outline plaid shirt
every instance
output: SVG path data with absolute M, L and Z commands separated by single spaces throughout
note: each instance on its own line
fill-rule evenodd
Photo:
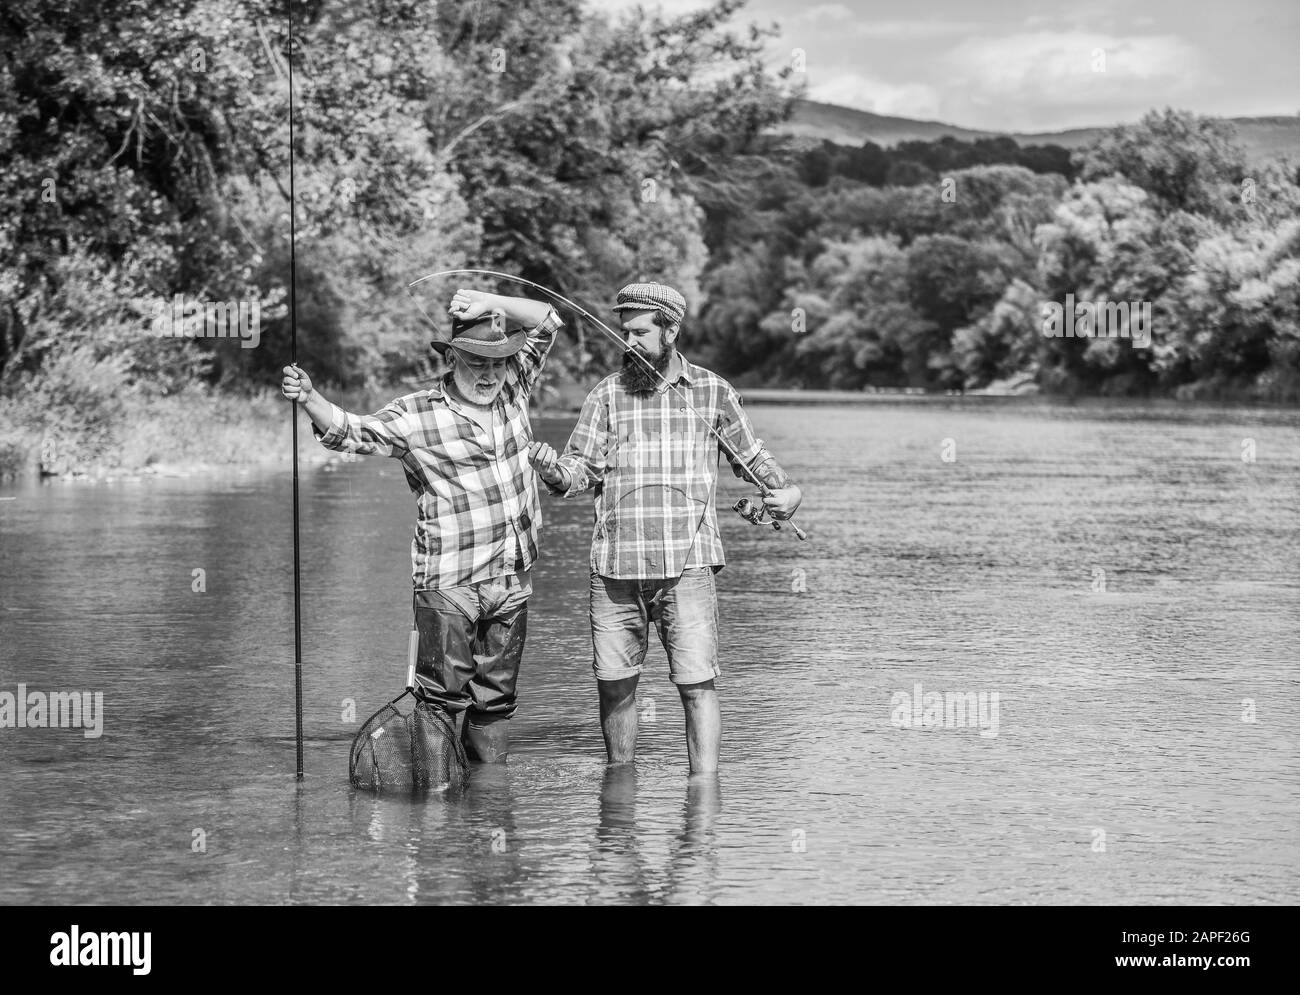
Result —
M 606 577 L 650 579 L 679 576 L 685 568 L 711 566 L 719 570 L 725 563 L 714 500 L 721 448 L 702 420 L 683 405 L 680 395 L 663 384 L 651 394 L 630 394 L 615 374 L 604 379 L 587 396 L 577 424 L 559 461 L 570 473 L 569 490 L 547 489 L 566 498 L 595 487 L 595 521 L 590 568 Z M 757 467 L 771 460 L 742 409 L 739 395 L 726 380 L 678 355 L 682 369 L 675 382 L 690 404 L 712 425 L 747 466 Z
M 413 581 L 416 591 L 472 584 L 530 567 L 537 557 L 540 507 L 535 474 L 526 456 L 533 437 L 527 411 L 528 397 L 562 322 L 555 309 L 529 333 L 524 347 L 511 360 L 502 390 L 491 410 L 490 439 L 446 390 L 446 380 L 431 389 L 399 397 L 371 416 L 351 414 L 332 404 L 330 427 L 323 433 L 312 427 L 322 446 L 335 450 L 400 458 L 417 505 L 417 526 L 412 545 Z

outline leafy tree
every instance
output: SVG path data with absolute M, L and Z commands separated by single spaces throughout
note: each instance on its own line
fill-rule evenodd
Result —
M 632 279 L 653 278 L 691 289 L 698 286 L 704 265 L 703 229 L 713 217 L 751 207 L 753 172 L 771 169 L 756 151 L 763 130 L 788 112 L 788 99 L 762 67 L 762 31 L 742 36 L 722 26 L 742 3 L 723 0 L 707 10 L 675 18 L 638 9 L 615 21 L 594 15 L 581 20 L 578 3 L 442 4 L 443 17 L 464 19 L 474 9 L 477 22 L 451 38 L 447 50 L 476 88 L 491 95 L 490 105 L 506 109 L 461 135 L 449 165 L 461 175 L 468 204 L 483 224 L 485 261 L 591 301 L 606 301 L 611 288 Z M 488 80 L 491 52 L 507 51 L 506 71 Z M 485 6 L 499 14 L 480 16 Z
M 1157 210 L 1180 210 L 1215 217 L 1223 216 L 1247 171 L 1245 153 L 1235 140 L 1235 128 L 1225 122 L 1167 108 L 1164 112 L 1149 112 L 1138 125 L 1117 127 L 1105 133 L 1093 146 L 1077 154 L 1081 180 L 1088 182 L 1111 176 L 1121 177 L 1152 195 Z
M 229 0 L 181 0 L 164 8 L 147 0 L 107 0 L 99 4 L 50 5 L 36 0 L 11 0 L 0 14 L 0 241 L 6 275 L 0 289 L 0 389 L 11 389 L 22 371 L 32 372 L 42 359 L 26 337 L 43 304 L 59 292 L 57 260 L 76 247 L 122 265 L 139 285 L 123 288 L 125 297 L 144 286 L 163 296 L 182 283 L 192 287 L 220 285 L 237 270 L 242 249 L 220 223 L 222 182 L 249 169 L 267 111 L 250 86 L 256 52 L 255 26 L 270 4 Z
M 912 339 L 903 345 L 908 386 L 960 386 L 963 378 L 950 356 L 953 333 L 989 309 L 1000 296 L 1010 278 L 1005 271 L 1009 256 L 990 244 L 976 244 L 952 235 L 934 235 L 917 238 L 907 249 L 907 298 L 913 312 L 926 322 L 924 335 Z

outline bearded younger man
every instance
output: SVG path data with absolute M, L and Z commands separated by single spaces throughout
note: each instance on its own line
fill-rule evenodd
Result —
M 547 304 L 461 289 L 451 300 L 452 338 L 430 343 L 450 361 L 450 372 L 434 388 L 399 397 L 371 416 L 347 412 L 323 398 L 300 367 L 284 368 L 283 396 L 304 405 L 320 443 L 331 450 L 399 458 L 417 504 L 417 526 L 412 546 L 415 626 L 418 631 L 417 696 L 463 720 L 461 735 L 470 760 L 504 763 L 508 753 L 508 724 L 516 709 L 516 683 L 525 638 L 532 565 L 538 555 L 539 497 L 528 455 L 532 435 L 527 410 L 528 398 L 562 322 Z
M 632 284 L 619 291 L 616 307 L 627 346 L 621 371 L 604 379 L 588 396 L 562 456 L 544 444 L 534 443 L 529 457 L 552 493 L 573 496 L 595 487 L 595 521 L 590 564 L 590 621 L 602 727 L 610 764 L 634 760 L 637 725 L 635 693 L 648 645 L 649 625 L 655 624 L 685 710 L 689 766 L 694 773 L 717 769 L 721 729 L 720 711 L 714 679 L 719 676 L 717 606 L 714 576 L 725 564 L 714 500 L 720 451 L 740 477 L 739 461 L 772 490 L 762 501 L 774 518 L 789 518 L 800 505 L 801 493 L 756 436 L 733 387 L 721 377 L 686 360 L 675 347 L 686 310 L 685 298 L 673 288 L 658 284 Z M 732 451 L 723 450 L 707 426 L 717 431 Z

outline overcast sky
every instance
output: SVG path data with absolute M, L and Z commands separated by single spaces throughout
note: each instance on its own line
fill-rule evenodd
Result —
M 1069 3 L 1044 0 L 909 0 L 905 2 L 786 0 L 750 0 L 735 20 L 780 24 L 782 42 L 771 49 L 772 65 L 787 62 L 796 47 L 806 52 L 806 79 L 810 98 L 890 115 L 941 121 L 983 130 L 1040 131 L 1131 122 L 1153 107 L 1170 106 L 1223 117 L 1300 114 L 1300 0 L 1236 0 L 1212 4 L 1197 0 L 1083 0 Z M 711 6 L 706 0 L 662 0 L 667 13 L 685 12 Z M 590 0 L 605 11 L 638 6 L 633 0 Z M 1093 69 L 1098 48 L 1104 52 L 1104 72 Z

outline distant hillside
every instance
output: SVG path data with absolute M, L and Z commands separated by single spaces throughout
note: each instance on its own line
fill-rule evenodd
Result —
M 1022 146 L 1052 144 L 1072 149 L 1089 144 L 1108 129 L 1097 127 L 1042 133 L 1006 133 L 981 131 L 943 123 L 888 116 L 815 101 L 799 100 L 792 119 L 777 129 L 783 133 L 858 147 L 869 140 L 885 148 L 911 140 L 931 141 L 947 135 L 966 141 L 1003 135 L 1010 137 Z M 1285 155 L 1300 163 L 1300 117 L 1228 118 L 1236 128 L 1239 139 L 1253 162 Z

